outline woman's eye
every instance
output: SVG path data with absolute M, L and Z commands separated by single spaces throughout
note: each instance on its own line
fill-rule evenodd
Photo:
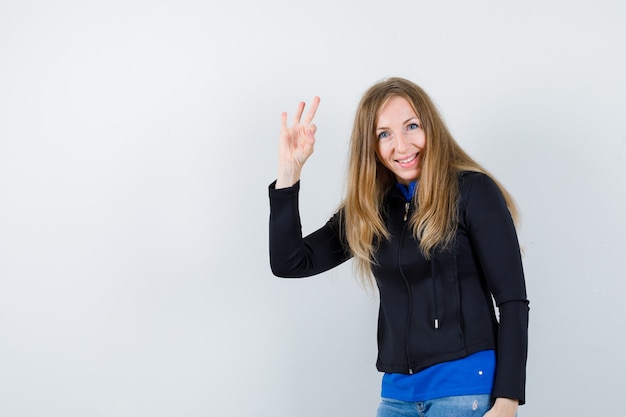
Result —
M 418 124 L 416 123 L 412 123 L 407 126 L 408 131 L 409 130 L 414 130 L 419 128 Z
M 387 132 L 382 132 L 378 134 L 378 139 L 381 140 L 386 138 L 389 137 L 389 133 Z

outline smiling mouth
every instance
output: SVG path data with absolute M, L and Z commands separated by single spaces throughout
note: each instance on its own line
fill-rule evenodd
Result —
M 419 153 L 417 153 L 405 159 L 401 160 L 395 160 L 398 162 L 402 164 L 406 164 L 411 162 L 415 159 L 416 159 Z

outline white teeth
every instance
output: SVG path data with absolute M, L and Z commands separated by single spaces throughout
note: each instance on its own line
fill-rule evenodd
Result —
M 398 160 L 399 163 L 405 164 L 410 162 L 416 158 L 417 156 L 417 154 L 416 154 L 404 160 Z

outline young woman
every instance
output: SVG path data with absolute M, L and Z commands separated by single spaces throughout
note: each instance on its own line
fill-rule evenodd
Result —
M 528 305 L 519 246 L 514 224 L 517 214 L 514 202 L 506 190 L 455 142 L 430 98 L 420 87 L 405 79 L 393 78 L 375 84 L 365 93 L 357 109 L 351 140 L 346 196 L 337 213 L 322 227 L 306 237 L 302 237 L 298 208 L 299 181 L 302 167 L 313 151 L 316 128 L 313 121 L 320 100 L 316 97 L 303 119 L 305 103 L 299 104 L 291 127 L 284 112 L 280 134 L 278 178 L 270 187 L 270 263 L 274 274 L 283 277 L 304 277 L 324 272 L 353 257 L 359 275 L 378 287 L 380 298 L 377 369 L 384 373 L 378 417 L 413 416 L 440 417 L 486 416 L 491 417 L 513 417 L 525 399 L 525 373 L 527 349 Z M 497 320 L 494 301 L 499 313 Z

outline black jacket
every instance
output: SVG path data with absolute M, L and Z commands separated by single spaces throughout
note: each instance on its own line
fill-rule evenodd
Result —
M 461 358 L 485 349 L 495 349 L 497 356 L 496 378 L 492 396 L 518 399 L 522 405 L 525 401 L 525 374 L 527 347 L 528 305 L 519 246 L 513 222 L 499 189 L 488 176 L 478 173 L 463 173 L 460 177 L 459 222 L 455 239 L 450 249 L 436 252 L 428 261 L 422 254 L 405 215 L 407 207 L 405 198 L 394 186 L 384 200 L 384 219 L 392 238 L 379 242 L 375 255 L 378 262 L 373 271 L 380 293 L 380 305 L 378 325 L 378 371 L 394 373 L 415 373 L 433 364 Z M 340 217 L 337 213 L 320 229 L 302 239 L 298 205 L 299 183 L 289 188 L 276 190 L 273 183 L 270 187 L 270 261 L 273 274 L 283 277 L 302 277 L 314 275 L 334 267 L 352 257 L 342 238 Z M 496 317 L 492 295 L 499 310 L 499 323 Z M 408 219 L 414 208 L 411 203 L 408 207 Z

